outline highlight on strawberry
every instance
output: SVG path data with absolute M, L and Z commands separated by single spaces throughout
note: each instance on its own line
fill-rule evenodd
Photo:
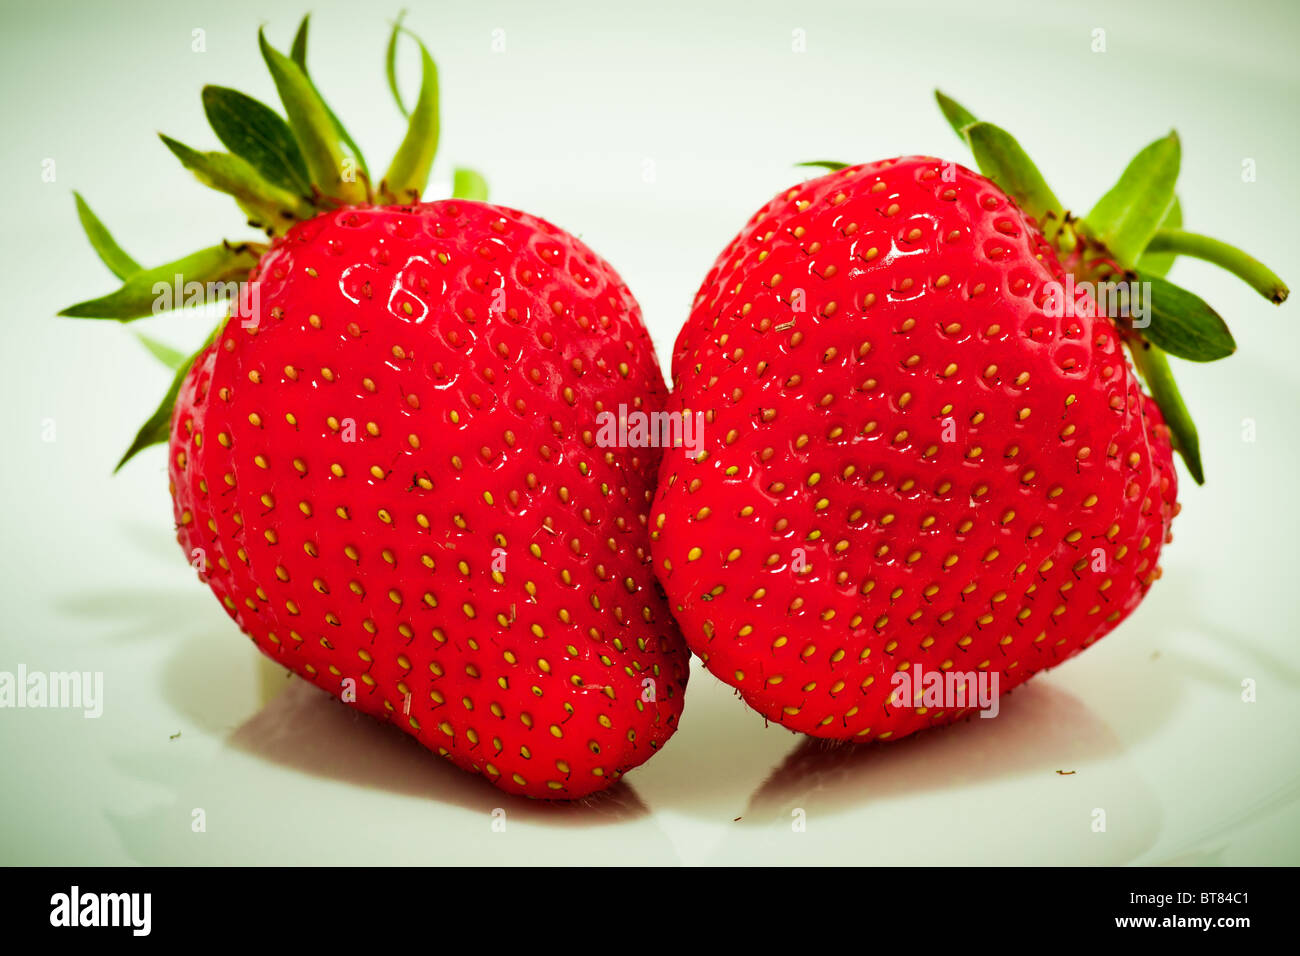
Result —
M 661 410 L 667 394 L 636 300 L 613 268 L 573 235 L 533 215 L 486 203 L 486 181 L 470 169 L 457 169 L 452 199 L 421 203 L 439 138 L 437 67 L 421 42 L 422 88 L 408 113 L 399 94 L 394 63 L 402 24 L 395 25 L 386 52 L 389 85 L 410 125 L 386 173 L 376 178 L 306 70 L 308 21 L 304 18 L 287 57 L 258 34 L 285 116 L 234 89 L 204 88 L 203 108 L 226 152 L 203 152 L 164 136 L 164 144 L 201 182 L 229 194 L 267 241 L 226 241 L 154 268 L 143 268 L 123 251 L 78 195 L 77 208 L 91 245 L 123 284 L 114 293 L 67 308 L 63 315 L 125 322 L 211 295 L 230 299 L 229 311 L 197 354 L 185 359 L 149 339 L 145 344 L 177 369 L 171 387 L 117 466 L 153 444 L 167 443 L 177 536 L 184 553 L 233 619 L 263 653 L 338 698 L 409 733 L 425 746 L 510 793 L 574 800 L 604 789 L 657 752 L 677 728 L 688 671 L 688 652 L 653 577 L 646 522 L 661 450 L 598 446 L 595 421 L 607 409 Z
M 1197 483 L 1204 481 L 1196 431 L 1166 356 L 1202 362 L 1231 355 L 1236 346 L 1222 318 L 1201 299 L 1164 278 L 1177 254 L 1199 257 L 1227 268 L 1275 304 L 1287 298 L 1287 286 L 1263 264 L 1227 243 L 1184 230 L 1176 186 L 1181 148 L 1173 132 L 1142 150 L 1085 217 L 1072 215 L 1011 135 L 939 93 L 941 110 L 974 154 L 980 173 L 930 157 L 914 156 L 858 165 L 817 161 L 831 172 L 785 190 L 757 211 L 719 256 L 701 286 L 674 349 L 672 411 L 705 413 L 704 444 L 698 454 L 665 455 L 650 524 L 656 570 L 691 649 L 765 718 L 808 735 L 854 741 L 889 740 L 993 708 L 996 697 L 1097 642 L 1132 612 L 1160 574 L 1159 558 L 1178 508 L 1175 450 Z

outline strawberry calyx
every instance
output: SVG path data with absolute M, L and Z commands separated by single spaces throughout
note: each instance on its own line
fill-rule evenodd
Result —
M 1196 428 L 1177 386 L 1167 355 L 1203 363 L 1231 356 L 1237 346 L 1223 318 L 1199 297 L 1164 278 L 1179 254 L 1215 263 L 1238 277 L 1271 302 L 1280 305 L 1290 293 L 1284 281 L 1259 260 L 1223 241 L 1183 229 L 1181 204 L 1175 192 L 1182 147 L 1175 131 L 1149 144 L 1132 159 L 1114 186 L 1083 217 L 1077 217 L 1058 199 L 1034 163 L 1010 133 L 978 118 L 958 102 L 936 89 L 935 98 L 947 121 L 972 151 L 979 171 L 1006 192 L 1037 223 L 1046 241 L 1054 247 L 1063 270 L 1076 282 L 1109 289 L 1107 316 L 1116 324 L 1136 369 L 1164 417 L 1174 445 L 1196 483 L 1205 483 Z M 839 171 L 849 164 L 821 159 L 799 165 Z
M 273 241 L 299 223 L 347 206 L 418 204 L 427 185 L 437 149 L 440 131 L 438 69 L 424 44 L 396 19 L 386 48 L 386 74 L 393 97 L 408 122 L 407 131 L 385 174 L 375 182 L 357 144 L 325 101 L 306 67 L 309 16 L 303 17 L 287 56 L 274 48 L 259 29 L 258 44 L 277 90 L 284 114 L 237 90 L 209 84 L 202 89 L 202 102 L 209 124 L 226 151 L 202 151 L 160 133 L 163 144 L 201 183 L 231 196 L 249 224 Z M 160 297 L 158 291 L 243 282 L 270 246 L 266 241 L 226 241 L 154 267 L 144 267 L 122 248 L 79 193 L 74 192 L 78 217 L 91 246 L 122 285 L 109 294 L 69 306 L 58 315 L 126 322 L 199 303 L 180 295 Z M 163 344 L 142 339 L 151 352 L 176 372 L 175 382 L 118 463 L 118 469 L 143 447 L 167 441 L 170 411 L 181 382 L 197 354 L 183 359 Z M 395 69 L 400 37 L 413 38 L 420 52 L 422 71 L 417 101 L 408 109 L 400 96 Z M 486 179 L 473 169 L 455 168 L 452 197 L 484 201 L 488 194 Z
M 1127 166 L 1116 183 L 1075 226 L 1075 238 L 1044 231 L 1077 281 L 1110 282 L 1121 292 L 1113 319 L 1117 324 L 1137 370 L 1169 426 L 1172 443 L 1198 485 L 1205 483 L 1196 427 L 1179 390 L 1167 355 L 1201 363 L 1230 356 L 1237 347 L 1223 318 L 1198 296 L 1164 279 L 1177 254 L 1195 255 L 1228 269 L 1277 305 L 1286 299 L 1289 291 L 1284 282 L 1261 262 L 1227 243 L 1183 231 L 1181 204 L 1175 192 L 1181 157 L 1181 143 L 1173 130 L 1140 151 Z M 1031 211 L 1047 203 L 1063 223 L 1073 219 L 1046 187 L 1036 167 L 1011 135 L 975 120 L 971 113 L 938 90 L 935 99 L 957 133 L 969 144 L 981 171 Z M 1147 289 L 1146 314 L 1141 324 L 1133 320 L 1134 309 L 1126 296 L 1134 288 Z

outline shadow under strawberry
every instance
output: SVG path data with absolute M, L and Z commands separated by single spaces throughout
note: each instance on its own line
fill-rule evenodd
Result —
M 65 613 L 94 620 L 111 628 L 110 636 L 95 639 L 120 643 L 160 640 L 174 642 L 174 649 L 163 666 L 158 691 L 183 724 L 217 737 L 226 736 L 224 746 L 309 775 L 338 780 L 363 788 L 419 797 L 489 813 L 503 807 L 510 819 L 563 826 L 621 822 L 644 816 L 649 812 L 632 787 L 621 781 L 602 794 L 569 803 L 553 803 L 510 796 L 440 760 L 401 733 L 358 712 L 225 637 L 221 612 L 193 599 L 188 585 L 125 590 L 79 591 L 58 600 L 57 607 Z M 148 672 L 115 670 L 107 675 L 111 689 L 126 696 L 148 691 Z M 262 684 L 251 695 L 263 705 L 257 712 L 238 723 L 247 712 L 250 674 Z M 148 536 L 136 536 L 136 544 L 148 545 Z
M 162 790 L 164 798 L 142 797 L 128 807 L 108 806 L 101 810 L 131 861 L 149 865 L 246 865 L 272 862 L 282 865 L 486 865 L 544 863 L 554 857 L 553 829 L 643 822 L 649 811 L 626 781 L 582 801 L 555 803 L 508 795 L 436 757 L 395 728 L 381 724 L 290 675 L 280 693 L 228 734 L 160 735 L 153 741 L 136 740 L 111 758 L 115 768 L 147 792 Z M 208 707 L 186 706 L 183 699 L 204 670 L 237 697 L 249 671 L 211 667 L 212 656 L 196 653 L 196 644 L 230 645 L 211 633 L 200 641 L 186 642 L 165 665 L 163 681 L 170 701 L 182 716 Z M 676 863 L 672 846 L 644 821 L 652 842 L 639 841 L 638 856 L 656 863 Z M 572 847 L 575 858 L 606 855 L 599 841 Z M 191 833 L 193 814 L 202 809 L 207 830 Z M 506 824 L 503 833 L 493 829 L 498 817 Z
M 822 862 L 830 855 L 843 862 L 880 866 L 1073 863 L 1091 865 L 1118 865 L 1139 859 L 1157 843 L 1165 824 L 1165 810 L 1140 767 L 1126 758 L 1121 738 L 1077 699 L 1046 680 L 1002 697 L 1003 712 L 995 719 L 974 718 L 891 744 L 855 746 L 807 738 L 755 792 L 730 838 L 718 848 L 715 862 L 731 862 L 736 855 L 792 864 Z M 858 812 L 855 829 L 846 833 L 841 814 L 850 809 Z M 1099 811 L 1107 830 L 1093 829 Z
M 999 715 L 989 720 L 971 715 L 955 725 L 892 743 L 853 745 L 805 737 L 752 795 L 745 817 L 753 822 L 802 800 L 814 800 L 822 810 L 841 811 L 904 792 L 917 792 L 1040 772 L 1116 756 L 1160 731 L 1189 694 L 1187 683 L 1211 684 L 1235 694 L 1241 677 L 1234 671 L 1179 646 L 1178 639 L 1187 631 L 1199 632 L 1215 646 L 1240 657 L 1242 672 L 1265 671 L 1295 687 L 1300 673 L 1263 648 L 1246 645 L 1236 634 L 1210 620 L 1201 599 L 1209 582 L 1182 573 L 1166 583 L 1164 592 L 1136 622 L 1127 642 L 1115 644 L 1071 664 L 1075 668 L 1095 668 L 1106 680 L 1088 698 L 1107 721 L 1051 680 L 1019 688 L 1001 698 Z M 1141 628 L 1142 618 L 1159 625 Z
M 132 862 L 152 865 L 515 865 L 554 861 L 554 829 L 620 823 L 640 827 L 637 860 L 658 865 L 678 862 L 671 844 L 646 820 L 647 809 L 625 781 L 583 801 L 561 804 L 507 795 L 434 756 L 394 728 L 381 726 L 297 678 L 288 678 L 285 690 L 223 740 L 187 737 L 141 742 L 112 756 L 113 766 L 145 792 L 164 791 L 163 798 L 143 797 L 125 809 L 112 804 L 101 811 Z M 575 841 L 569 851 L 573 863 L 615 862 L 605 841 Z M 193 815 L 202 810 L 206 829 L 192 832 Z
M 385 726 L 299 679 L 288 678 L 288 687 L 236 730 L 224 745 L 301 773 L 344 781 L 360 790 L 383 790 L 477 810 L 486 815 L 501 807 L 510 819 L 561 826 L 582 826 L 626 821 L 649 813 L 633 788 L 624 781 L 582 800 L 564 803 L 534 800 L 503 793 L 482 778 L 471 776 L 435 756 L 392 726 Z
M 1045 680 L 1002 696 L 998 717 L 987 719 L 972 715 L 946 729 L 941 728 L 892 743 L 854 745 L 808 737 L 795 747 L 752 795 L 743 821 L 757 825 L 794 805 L 813 805 L 821 812 L 836 812 L 921 791 L 948 789 L 1034 773 L 1047 773 L 1119 754 L 1122 741 L 1078 699 Z

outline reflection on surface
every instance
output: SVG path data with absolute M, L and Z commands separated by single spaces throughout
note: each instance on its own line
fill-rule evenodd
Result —
M 868 865 L 978 864 L 1007 862 L 1117 864 L 1134 860 L 1156 843 L 1164 813 L 1138 767 L 1130 765 L 1119 737 L 1083 704 L 1051 683 L 1039 680 L 1005 696 L 998 718 L 971 720 L 911 736 L 896 743 L 833 744 L 808 738 L 797 744 L 750 797 L 743 814 L 715 855 L 716 861 L 741 862 L 759 859 L 797 864 L 829 859 Z M 1094 825 L 1104 818 L 1104 832 Z
M 537 801 L 505 794 L 480 777 L 466 772 L 424 748 L 406 734 L 355 711 L 319 689 L 299 679 L 290 678 L 287 687 L 244 724 L 227 740 L 227 745 L 292 770 L 346 782 L 354 786 L 435 800 L 489 813 L 499 806 L 520 819 L 560 826 L 577 826 L 618 822 L 648 813 L 630 785 L 623 781 L 587 800 L 569 803 Z
M 994 719 L 969 718 L 953 725 L 919 733 L 893 743 L 881 742 L 859 745 L 804 738 L 751 797 L 748 818 L 755 819 L 794 804 L 815 806 L 822 811 L 838 811 L 927 790 L 950 789 L 1047 770 L 1068 770 L 1119 753 L 1119 742 L 1106 726 L 1074 697 L 1042 681 L 1026 684 L 1002 698 L 1002 712 Z

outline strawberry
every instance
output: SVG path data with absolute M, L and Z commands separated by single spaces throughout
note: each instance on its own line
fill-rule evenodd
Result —
M 254 260 L 238 302 L 207 345 L 177 373 L 173 392 L 127 453 L 166 440 L 178 542 L 229 614 L 263 653 L 368 714 L 392 722 L 432 750 L 511 793 L 573 800 L 605 788 L 655 753 L 676 730 L 690 658 L 651 572 L 646 518 L 658 464 L 657 450 L 599 447 L 595 422 L 605 409 L 660 410 L 666 391 L 637 303 L 615 271 L 579 240 L 538 217 L 461 196 L 438 202 L 372 202 L 370 185 L 336 175 L 335 159 L 307 161 L 314 135 L 343 154 L 346 143 L 299 65 L 262 43 L 290 118 L 284 129 L 257 112 L 257 122 L 281 132 L 282 153 L 299 148 L 312 186 L 295 196 L 254 170 L 255 150 L 243 166 L 167 143 L 205 181 L 219 183 L 232 167 L 242 176 L 241 207 L 271 235 L 266 247 L 223 245 L 212 253 L 227 274 Z M 419 197 L 433 156 L 427 133 L 437 112 L 430 61 L 425 53 L 425 86 L 411 119 L 414 165 L 400 154 L 378 188 L 379 198 Z M 219 132 L 253 113 L 248 104 L 230 97 L 211 115 Z M 113 312 L 112 296 L 68 310 L 79 316 Z M 292 130 L 295 117 L 315 111 L 310 133 Z M 118 304 L 144 283 L 129 271 Z
M 941 101 L 990 177 L 920 155 L 845 167 L 783 191 L 761 208 L 722 252 L 701 286 L 673 354 L 673 411 L 704 416 L 704 441 L 698 453 L 666 452 L 650 522 L 656 568 L 691 649 L 756 711 L 796 732 L 851 741 L 894 739 L 971 714 L 991 682 L 992 699 L 1098 641 L 1132 612 L 1160 574 L 1159 557 L 1178 509 L 1175 447 L 1200 481 L 1195 432 L 1173 385 L 1163 351 L 1197 360 L 1221 357 L 1234 349 L 1223 321 L 1199 299 L 1163 280 L 1148 254 L 1204 250 L 1203 238 L 1172 227 L 1178 139 L 1159 140 L 1132 163 L 1117 187 L 1082 221 L 1067 214 L 1012 138 L 943 97 Z M 1228 265 L 1280 302 L 1286 286 L 1239 252 Z M 1123 291 L 1122 310 L 1102 311 L 1103 289 Z M 1154 400 L 1124 356 L 1131 349 Z

